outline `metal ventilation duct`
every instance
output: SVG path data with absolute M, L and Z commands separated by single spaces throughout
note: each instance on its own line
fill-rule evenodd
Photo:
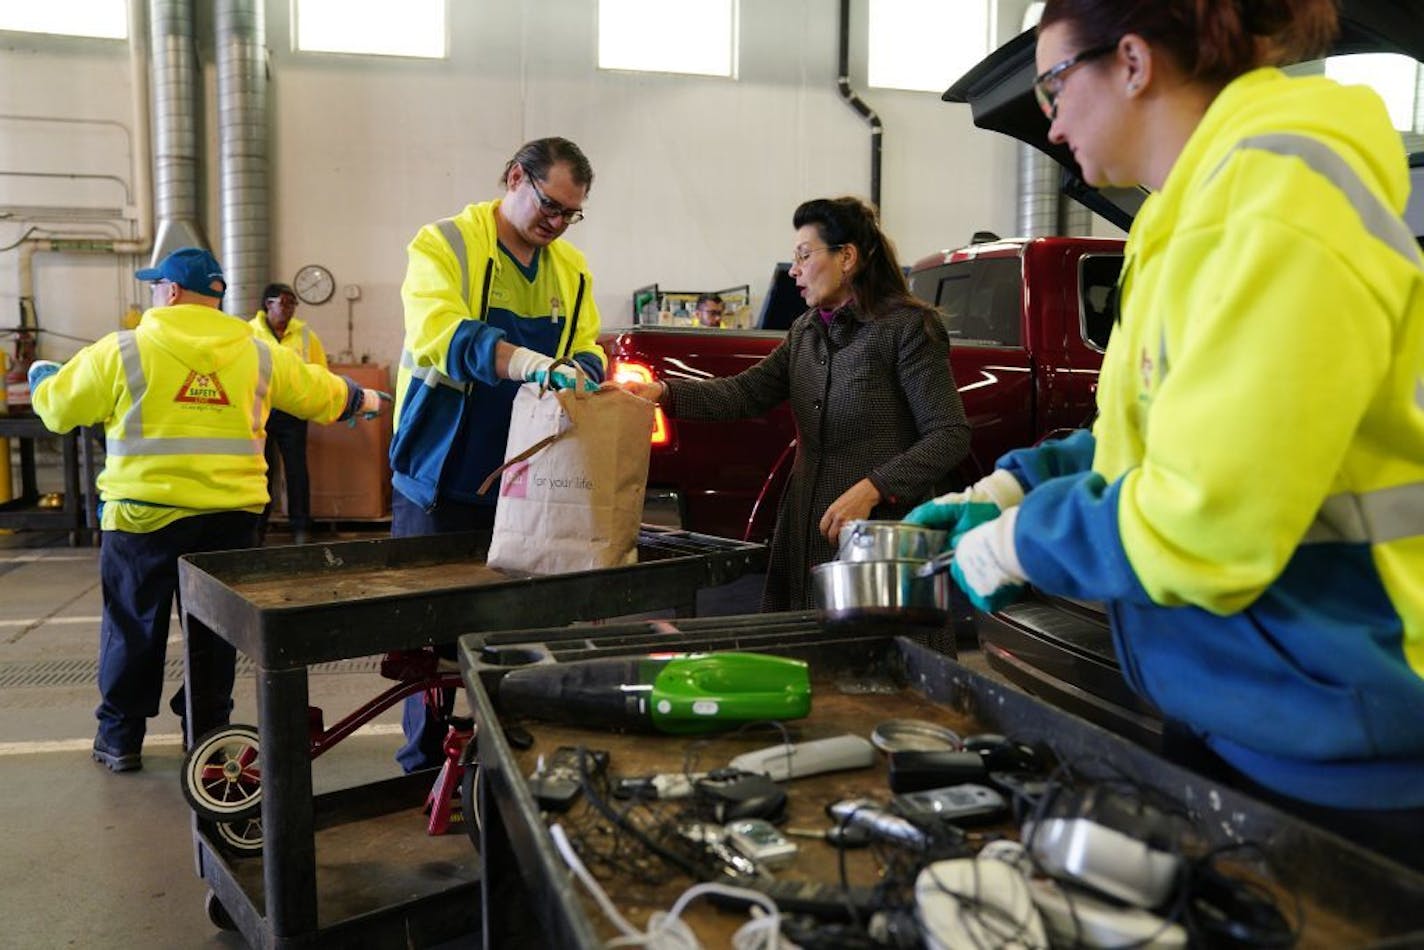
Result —
M 216 46 L 221 227 L 224 269 L 228 287 L 222 308 L 231 315 L 248 317 L 259 308 L 262 288 L 270 281 L 270 204 L 268 178 L 268 78 L 266 66 L 264 0 L 219 0 L 216 7 Z
M 157 225 L 151 260 L 156 262 L 178 247 L 209 245 L 199 223 L 197 103 L 198 79 L 192 0 L 149 0 L 154 179 L 154 200 Z
M 1019 144 L 1019 174 L 1018 235 L 1024 237 L 1042 237 L 1060 233 L 1060 168 L 1053 159 L 1032 146 Z

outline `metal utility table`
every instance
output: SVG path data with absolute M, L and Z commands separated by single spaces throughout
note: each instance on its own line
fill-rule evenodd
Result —
M 69 532 L 71 545 L 88 545 L 92 531 L 97 530 L 94 460 L 94 437 L 89 429 L 78 427 L 65 434 L 52 433 L 38 416 L 0 414 L 0 439 L 17 439 L 19 443 L 20 475 L 20 495 L 12 500 L 0 503 L 0 527 L 37 530 L 63 530 Z M 36 468 L 35 441 L 42 438 L 60 439 L 63 471 L 63 506 L 53 509 L 41 509 L 38 505 L 40 497 Z
M 688 736 L 628 735 L 568 724 L 519 721 L 535 739 L 533 749 L 517 753 L 506 738 L 497 701 L 499 680 L 510 670 L 522 666 L 669 651 L 757 650 L 803 659 L 809 664 L 815 697 L 810 718 L 789 724 L 795 740 L 851 731 L 866 734 L 879 719 L 928 716 L 952 728 L 999 733 L 1029 744 L 1050 747 L 1060 761 L 1078 766 L 1101 762 L 1124 781 L 1159 792 L 1198 814 L 1197 830 L 1210 848 L 1244 841 L 1259 842 L 1279 884 L 1299 897 L 1305 913 L 1298 946 L 1312 948 L 1372 945 L 1417 946 L 1424 941 L 1424 875 L 1173 763 L 1097 726 L 986 676 L 887 628 L 879 635 L 844 636 L 821 628 L 806 614 L 776 614 L 619 626 L 607 637 L 602 627 L 474 633 L 460 639 L 460 664 L 477 721 L 478 801 L 481 825 L 485 946 L 516 945 L 504 937 L 522 930 L 520 946 L 603 947 L 609 929 L 560 856 L 526 780 L 533 756 L 562 744 L 609 750 L 609 771 L 621 775 L 710 768 L 742 744 L 756 747 L 778 740 L 742 736 L 702 737 L 696 766 L 687 765 Z M 887 796 L 886 766 L 815 776 L 787 784 L 789 824 L 807 823 L 829 799 Z M 654 886 L 643 877 L 617 891 L 630 902 L 619 909 L 638 926 L 649 908 L 666 909 L 689 882 L 668 868 L 667 880 Z M 731 929 L 727 915 L 693 904 L 682 917 L 708 945 L 724 945 Z M 778 873 L 778 879 L 836 882 L 836 859 L 804 855 Z M 571 810 L 557 819 L 572 827 L 582 819 Z M 534 920 L 544 929 L 536 937 L 527 933 Z M 635 861 L 631 854 L 621 854 L 622 867 Z M 617 850 L 601 837 L 599 849 Z
M 217 660 L 229 646 L 250 658 L 256 668 L 262 774 L 262 860 L 229 858 L 213 823 L 193 817 L 199 873 L 236 927 L 253 947 L 424 945 L 473 927 L 478 911 L 476 853 L 463 841 L 465 864 L 436 853 L 434 873 L 366 875 L 354 900 L 340 900 L 317 874 L 315 831 L 419 806 L 434 779 L 434 770 L 313 798 L 308 722 L 308 667 L 314 664 L 450 642 L 463 633 L 512 625 L 547 626 L 672 608 L 679 616 L 694 613 L 697 591 L 729 582 L 765 565 L 765 546 L 645 526 L 639 536 L 638 563 L 616 568 L 544 576 L 498 571 L 485 564 L 489 532 L 350 542 L 191 555 L 180 560 L 190 738 L 222 723 L 214 712 Z M 419 862 L 441 841 L 425 837 L 423 821 L 402 824 L 419 841 L 405 850 Z M 384 861 L 397 862 L 402 851 L 391 843 L 389 830 L 376 829 L 370 843 Z M 396 880 L 387 893 L 380 889 L 385 876 Z

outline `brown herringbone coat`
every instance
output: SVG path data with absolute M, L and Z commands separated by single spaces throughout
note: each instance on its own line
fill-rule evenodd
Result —
M 819 520 L 832 502 L 860 479 L 869 478 L 885 499 L 869 517 L 895 519 L 932 494 L 967 454 L 970 430 L 949 366 L 947 338 L 926 329 L 926 314 L 935 322 L 934 312 L 908 306 L 871 320 L 851 306 L 836 311 L 828 327 L 816 310 L 797 318 L 784 342 L 758 364 L 731 378 L 695 381 L 669 380 L 668 411 L 677 418 L 722 420 L 760 416 L 789 398 L 798 430 L 798 447 L 789 483 L 781 502 L 771 547 L 763 611 L 814 608 L 809 573 L 811 566 L 833 559 L 836 551 L 819 532 Z

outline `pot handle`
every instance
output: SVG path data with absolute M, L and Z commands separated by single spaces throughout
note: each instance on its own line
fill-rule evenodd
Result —
M 945 551 L 930 559 L 916 569 L 916 576 L 921 577 L 929 577 L 949 570 L 953 562 L 954 551 Z

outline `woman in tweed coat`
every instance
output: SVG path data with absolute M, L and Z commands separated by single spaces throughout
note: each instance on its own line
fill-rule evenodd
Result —
M 791 478 L 779 508 L 762 605 L 766 611 L 813 607 L 809 568 L 834 558 L 841 526 L 856 518 L 895 519 L 929 496 L 968 453 L 969 427 L 948 363 L 948 341 L 935 310 L 911 295 L 891 244 L 879 228 L 873 208 L 855 197 L 809 200 L 795 211 L 796 244 L 791 272 L 809 308 L 790 328 L 786 340 L 758 364 L 731 378 L 627 385 L 635 393 L 657 401 L 675 418 L 722 420 L 759 416 L 789 399 L 799 433 Z

